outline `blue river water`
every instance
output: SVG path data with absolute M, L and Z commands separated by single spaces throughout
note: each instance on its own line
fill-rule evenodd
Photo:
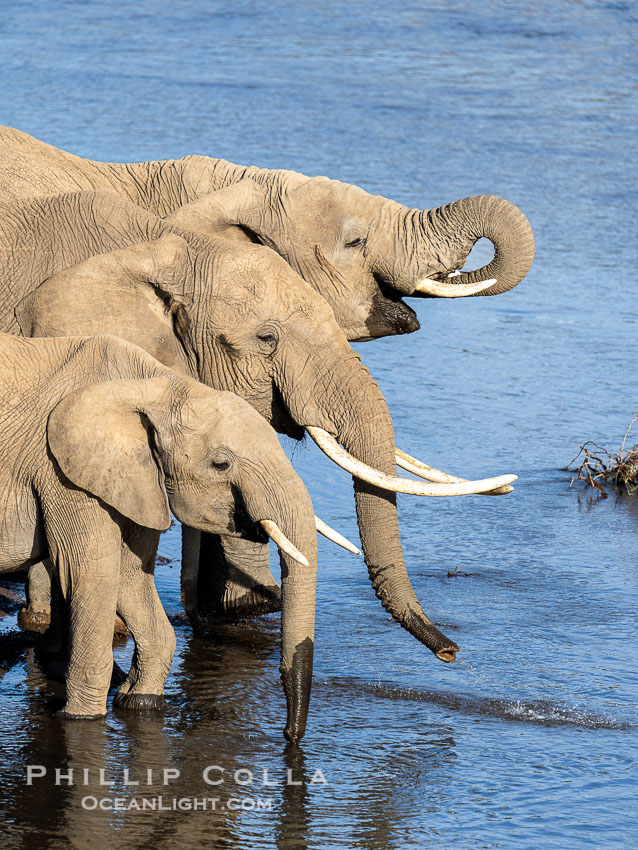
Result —
M 470 478 L 515 471 L 519 476 L 513 495 L 447 500 L 399 499 L 402 536 L 410 576 L 425 609 L 462 648 L 456 663 L 445 666 L 391 620 L 374 597 L 362 561 L 321 542 L 315 678 L 307 736 L 295 752 L 282 738 L 285 706 L 279 680 L 278 618 L 221 628 L 211 641 L 195 638 L 183 620 L 179 598 L 179 528 L 164 534 L 156 581 L 179 638 L 163 718 L 134 718 L 111 711 L 106 722 L 63 724 L 51 716 L 61 687 L 44 679 L 10 612 L 0 619 L 2 653 L 0 687 L 0 827 L 6 847 L 81 848 L 397 848 L 626 848 L 638 843 L 635 791 L 638 519 L 638 496 L 597 499 L 562 469 L 588 438 L 617 450 L 638 405 L 633 348 L 637 335 L 635 166 L 636 6 L 630 2 L 484 0 L 271 2 L 82 2 L 78 0 L 4 0 L 0 22 L 0 120 L 64 149 L 99 160 L 136 161 L 201 153 L 243 163 L 328 175 L 423 209 L 480 192 L 500 195 L 518 204 L 532 221 L 537 243 L 536 263 L 522 285 L 494 298 L 412 301 L 423 327 L 417 334 L 357 346 L 393 411 L 398 445 L 437 467 Z M 356 540 L 351 481 L 310 446 L 286 444 L 322 518 Z M 91 800 L 163 795 L 163 811 L 91 809 Z M 172 800 L 218 798 L 215 810 L 172 810 Z M 40 765 L 48 771 L 27 785 L 27 765 Z M 55 779 L 55 769 L 75 769 L 74 784 Z M 132 652 L 126 641 L 115 652 L 123 667 Z M 479 242 L 470 261 L 479 266 L 488 249 Z

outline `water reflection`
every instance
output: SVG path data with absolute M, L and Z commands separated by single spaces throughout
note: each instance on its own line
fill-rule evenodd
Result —
M 286 772 L 286 781 L 283 792 L 280 813 L 275 826 L 275 839 L 278 850 L 307 850 L 311 824 L 309 805 L 309 795 L 308 790 L 310 779 L 303 747 L 287 745 L 284 750 L 283 759 Z
M 107 720 L 84 729 L 60 724 L 52 716 L 61 687 L 43 678 L 28 641 L 15 634 L 15 610 L 0 619 L 0 828 L 7 847 L 84 847 L 163 847 L 415 847 L 427 845 L 530 847 L 632 846 L 635 804 L 629 743 L 636 727 L 635 632 L 638 500 L 610 498 L 597 503 L 559 470 L 584 439 L 619 447 L 637 399 L 631 367 L 637 320 L 635 294 L 620 270 L 633 268 L 634 190 L 626 175 L 635 115 L 631 3 L 540 1 L 536 4 L 475 0 L 414 4 L 326 1 L 319 4 L 210 4 L 195 0 L 156 8 L 36 0 L 3 21 L 3 66 L 10 70 L 12 85 L 0 90 L 4 121 L 81 155 L 131 161 L 199 153 L 344 179 L 412 206 L 435 207 L 465 195 L 494 192 L 520 204 L 535 228 L 538 250 L 534 267 L 520 287 L 495 299 L 413 300 L 423 327 L 419 333 L 358 347 L 388 401 L 400 446 L 438 466 L 471 478 L 510 468 L 521 477 L 507 499 L 399 500 L 403 543 L 416 593 L 439 623 L 453 623 L 465 663 L 440 667 L 380 609 L 362 567 L 323 547 L 320 566 L 315 681 L 306 739 L 296 752 L 282 738 L 286 707 L 279 681 L 278 619 L 196 640 L 179 618 L 178 543 L 172 529 L 162 540 L 162 552 L 175 566 L 158 570 L 161 597 L 177 626 L 178 649 L 168 684 L 165 716 L 136 718 L 110 711 Z M 87 812 L 80 807 L 83 789 L 50 783 L 51 770 L 87 759 L 114 779 L 106 794 L 124 793 L 123 770 L 180 769 L 181 776 L 165 788 L 153 774 L 152 795 L 273 798 L 272 810 Z M 294 455 L 321 517 L 347 534 L 357 535 L 350 482 L 309 448 Z M 47 780 L 30 788 L 24 782 L 26 763 L 46 765 Z M 201 778 L 206 765 L 222 766 L 226 783 L 210 787 Z M 234 771 L 252 770 L 252 786 L 236 786 Z M 285 784 L 289 768 L 307 779 L 301 786 Z M 329 784 L 310 784 L 318 767 Z M 75 26 L 60 27 L 60 9 Z M 263 768 L 276 786 L 263 785 Z
M 31 650 L 21 647 L 27 681 L 35 703 L 28 708 L 33 720 L 23 727 L 21 748 L 15 760 L 25 771 L 4 788 L 3 823 L 20 825 L 20 846 L 30 846 L 32 832 L 52 840 L 51 846 L 59 846 L 111 848 L 115 829 L 120 847 L 148 847 L 155 841 L 162 847 L 196 846 L 213 841 L 218 846 L 241 846 L 246 830 L 255 832 L 255 846 L 259 845 L 265 824 L 280 848 L 305 847 L 311 819 L 307 808 L 308 786 L 311 781 L 303 750 L 289 746 L 282 738 L 278 757 L 257 746 L 245 732 L 243 719 L 246 714 L 258 715 L 263 706 L 249 694 L 252 677 L 264 676 L 264 660 L 275 650 L 276 634 L 271 627 L 264 632 L 271 637 L 257 642 L 258 629 L 240 630 L 237 642 L 226 638 L 211 646 L 189 635 L 180 651 L 179 699 L 172 698 L 167 716 L 139 715 L 111 711 L 105 721 L 59 722 L 47 710 L 50 692 Z M 4 640 L 4 648 L 14 650 L 17 642 Z M 31 784 L 27 784 L 27 768 L 30 764 Z

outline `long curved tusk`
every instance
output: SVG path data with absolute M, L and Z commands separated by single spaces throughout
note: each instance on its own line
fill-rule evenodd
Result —
M 420 477 L 430 481 L 442 483 L 459 483 L 467 480 L 462 478 L 445 473 L 430 466 L 416 459 L 399 449 L 396 449 L 396 462 L 398 466 Z M 484 495 L 501 495 L 513 492 L 514 488 L 508 485 L 489 491 Z
M 297 561 L 304 566 L 309 567 L 309 562 L 306 558 L 283 533 L 279 527 L 274 521 L 268 520 L 260 520 L 259 523 L 266 533 L 278 547 L 282 551 L 290 557 Z
M 333 461 L 356 477 L 383 489 L 404 494 L 436 497 L 469 495 L 497 489 L 518 480 L 516 475 L 508 475 L 474 481 L 465 481 L 451 484 L 447 483 L 436 483 L 428 484 L 385 474 L 356 459 L 340 446 L 334 438 L 325 430 L 315 426 L 306 426 L 306 430 L 324 453 Z
M 491 279 L 475 283 L 463 284 L 458 284 L 435 281 L 430 279 L 424 278 L 417 283 L 413 291 L 438 297 L 449 298 L 464 297 L 477 294 L 484 290 L 489 288 L 496 283 L 496 279 Z
M 362 555 L 361 550 L 358 548 L 346 538 L 337 532 L 319 518 L 320 517 L 315 516 L 316 531 L 337 545 L 356 555 Z

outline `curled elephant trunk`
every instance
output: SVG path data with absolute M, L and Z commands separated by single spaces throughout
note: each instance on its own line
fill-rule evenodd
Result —
M 406 295 L 429 297 L 451 297 L 499 294 L 511 289 L 521 282 L 530 269 L 534 258 L 535 244 L 531 225 L 520 209 L 505 199 L 489 195 L 468 197 L 429 211 L 407 210 L 403 207 L 393 208 L 389 213 L 400 220 L 400 232 L 404 234 L 407 254 L 388 261 L 383 257 L 374 258 L 379 265 L 378 274 L 391 285 Z M 488 238 L 494 246 L 494 257 L 486 266 L 472 271 L 449 275 L 462 267 L 473 246 L 481 238 Z
M 535 244 L 531 226 L 525 215 L 513 204 L 502 198 L 486 195 L 465 198 L 428 213 L 432 221 L 439 219 L 448 227 L 452 227 L 470 247 L 479 239 L 485 237 L 493 243 L 495 252 L 492 260 L 485 266 L 470 272 L 463 272 L 453 278 L 450 287 L 473 285 L 489 279 L 495 279 L 495 284 L 475 294 L 490 295 L 502 293 L 516 286 L 526 275 L 530 269 L 534 258 Z

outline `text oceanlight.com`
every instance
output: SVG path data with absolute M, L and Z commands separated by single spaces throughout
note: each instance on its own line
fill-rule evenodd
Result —
M 220 810 L 243 811 L 271 811 L 273 807 L 273 798 L 233 797 L 223 800 L 218 797 L 134 797 L 130 798 L 118 797 L 104 797 L 100 798 L 90 795 L 82 798 L 81 803 L 83 809 L 90 811 L 99 809 L 105 811 L 129 811 L 133 810 L 154 811 L 213 811 Z

